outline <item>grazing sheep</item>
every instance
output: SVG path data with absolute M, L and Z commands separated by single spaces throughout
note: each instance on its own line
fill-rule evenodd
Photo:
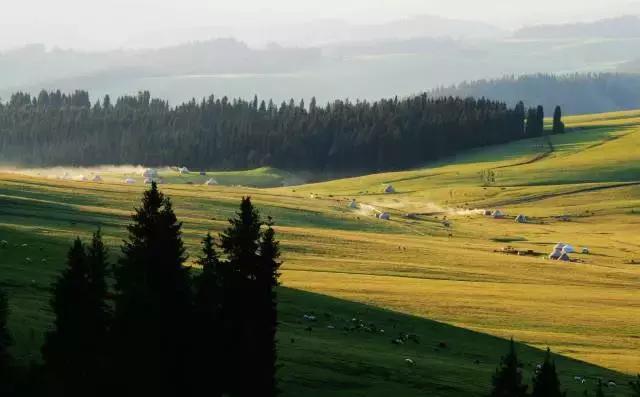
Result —
M 28 257 L 26 257 L 25 260 L 26 263 L 32 263 L 32 259 Z
M 41 261 L 41 263 L 47 263 L 47 259 L 46 258 L 42 258 Z
M 8 247 L 8 242 L 6 240 L 2 240 L 1 242 L 0 240 L 0 247 L 4 248 Z
M 27 248 L 28 246 L 29 245 L 25 243 L 20 246 L 23 248 Z
M 404 343 L 403 339 L 397 338 L 393 340 L 392 339 L 392 343 L 396 345 L 403 345 Z
M 312 315 L 308 315 L 306 314 L 304 316 L 303 314 L 303 318 L 306 320 L 311 321 L 316 321 L 316 317 Z
M 335 329 L 335 326 L 331 325 L 329 325 L 328 324 L 327 329 L 331 329 L 331 330 Z
M 415 366 L 415 364 L 414 360 L 413 360 L 409 358 L 405 358 L 405 363 L 409 366 Z
M 618 386 L 617 385 L 614 381 L 610 380 L 609 382 L 608 380 L 607 387 L 613 388 Z

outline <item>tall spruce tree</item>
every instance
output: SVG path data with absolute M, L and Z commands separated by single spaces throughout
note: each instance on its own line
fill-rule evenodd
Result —
M 511 339 L 507 355 L 503 356 L 500 365 L 493 376 L 492 382 L 493 386 L 490 397 L 526 397 L 528 385 L 522 383 L 522 365 L 518 359 L 513 339 Z
M 106 266 L 106 252 L 101 240 L 100 232 L 95 233 L 88 256 L 81 239 L 77 238 L 70 249 L 67 258 L 67 266 L 54 284 L 51 305 L 52 310 L 55 315 L 54 327 L 46 336 L 45 343 L 42 349 L 48 388 L 51 394 L 63 396 L 99 395 L 105 390 L 101 387 L 104 365 L 104 354 L 109 316 L 106 301 L 106 284 L 104 270 Z
M 536 122 L 537 120 L 536 129 L 536 136 L 540 136 L 544 135 L 544 110 L 543 106 L 539 105 L 538 105 L 536 109 Z
M 533 380 L 533 390 L 531 396 L 534 397 L 562 397 L 566 396 L 566 392 L 561 391 L 560 382 L 557 375 L 555 364 L 551 358 L 551 353 L 548 348 L 542 366 L 536 374 Z
M 209 232 L 202 242 L 202 255 L 198 258 L 197 262 L 202 268 L 200 275 L 196 278 L 194 304 L 194 333 L 191 365 L 194 369 L 194 377 L 193 384 L 195 395 L 220 396 L 222 392 L 222 386 L 221 373 L 224 366 L 222 331 L 221 326 L 221 311 L 223 302 L 222 287 L 222 266 L 215 248 L 215 241 Z
M 565 131 L 565 126 L 563 122 L 562 121 L 562 114 L 561 107 L 557 105 L 554 111 L 553 122 L 553 128 L 552 130 L 553 134 L 557 134 L 564 133 Z
M 119 294 L 116 301 L 114 324 L 114 342 L 117 355 L 114 363 L 119 391 L 126 390 L 128 394 L 157 395 L 185 395 L 188 388 L 189 348 L 188 341 L 192 309 L 191 281 L 187 270 L 183 265 L 186 259 L 185 251 L 181 236 L 181 223 L 177 220 L 170 200 L 159 192 L 156 184 L 152 183 L 151 188 L 144 193 L 141 207 L 137 209 L 132 217 L 133 223 L 128 226 L 129 237 L 122 248 L 122 255 L 116 274 L 116 284 Z
M 270 222 L 265 231 L 261 230 L 262 223 L 259 213 L 253 206 L 249 197 L 244 197 L 236 217 L 229 220 L 230 226 L 221 235 L 221 245 L 228 258 L 228 268 L 225 272 L 224 281 L 225 300 L 222 315 L 226 336 L 224 341 L 229 341 L 225 355 L 229 361 L 227 390 L 234 396 L 273 396 L 277 394 L 276 374 L 276 346 L 275 333 L 277 322 L 275 287 L 277 286 L 279 262 L 279 249 Z M 251 379 L 251 383 L 244 380 Z
M 260 314 L 258 353 L 258 364 L 260 378 L 258 378 L 259 390 L 266 396 L 274 396 L 278 394 L 277 377 L 277 341 L 276 336 L 278 323 L 277 318 L 277 295 L 276 288 L 279 284 L 280 253 L 279 248 L 279 242 L 275 240 L 275 233 L 272 220 L 270 217 L 266 225 L 266 229 L 262 232 L 259 250 L 261 263 L 260 272 L 257 276 L 258 287 L 260 295 L 259 302 L 262 306 Z

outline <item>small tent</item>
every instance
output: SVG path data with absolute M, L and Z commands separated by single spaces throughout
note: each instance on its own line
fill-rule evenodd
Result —
M 382 220 L 390 220 L 390 214 L 386 212 L 382 212 L 384 213 L 380 213 L 377 217 Z
M 559 250 L 554 250 L 549 256 L 548 258 L 553 260 L 557 260 L 562 256 L 562 252 Z
M 130 178 L 126 178 L 124 181 L 125 184 L 135 184 L 136 181 L 134 179 Z
M 526 216 L 521 214 L 515 218 L 515 222 L 520 223 L 527 223 L 528 220 Z
M 93 182 L 102 182 L 103 180 L 103 178 L 99 175 L 95 175 L 92 179 Z
M 492 215 L 494 219 L 500 219 L 504 218 L 505 214 L 500 210 L 495 210 Z
M 558 259 L 558 260 L 568 262 L 570 261 L 570 257 L 569 256 L 566 252 L 563 252 L 559 258 Z
M 359 208 L 358 207 L 358 205 L 355 199 L 352 199 L 350 203 L 348 204 L 348 208 L 355 209 Z
M 394 193 L 396 192 L 394 187 L 390 184 L 386 186 L 384 190 L 384 193 L 389 194 Z
M 217 185 L 218 183 L 215 179 L 211 178 L 204 183 L 204 184 L 208 186 Z

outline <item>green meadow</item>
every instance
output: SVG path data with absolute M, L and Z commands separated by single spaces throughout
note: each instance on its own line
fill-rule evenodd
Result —
M 184 223 L 184 237 L 193 261 L 204 233 L 221 231 L 235 211 L 242 196 L 250 196 L 263 215 L 274 217 L 283 252 L 279 342 L 281 388 L 284 396 L 457 396 L 480 395 L 488 391 L 492 374 L 511 337 L 518 341 L 527 382 L 549 346 L 553 350 L 564 387 L 574 396 L 594 388 L 598 378 L 619 384 L 608 395 L 629 396 L 627 384 L 640 368 L 640 111 L 565 118 L 567 134 L 477 149 L 415 169 L 303 185 L 301 176 L 270 168 L 247 171 L 179 174 L 175 169 L 161 169 L 163 192 L 172 198 L 178 216 Z M 64 262 L 67 249 L 75 235 L 86 238 L 100 226 L 115 262 L 127 223 L 145 188 L 140 167 L 107 167 L 99 169 L 63 169 L 9 170 L 0 174 L 0 239 L 8 243 L 0 252 L 0 283 L 10 292 L 11 306 L 10 326 L 15 338 L 14 354 L 25 362 L 39 359 L 39 346 L 52 317 L 48 309 L 50 286 Z M 545 259 L 557 242 L 569 243 L 577 249 L 569 263 Z M 104 182 L 81 182 L 61 178 L 62 171 L 72 176 L 101 174 Z M 521 251 L 532 251 L 534 255 L 513 255 L 501 252 L 507 245 Z M 390 342 L 401 335 L 415 335 L 400 346 Z M 502 220 L 485 215 L 485 210 L 503 210 Z M 528 223 L 513 222 L 519 213 L 528 216 Z M 390 215 L 388 222 L 374 217 L 382 211 Z M 131 186 L 122 182 L 128 176 L 137 180 Z M 586 377 L 586 384 L 575 382 L 574 376 Z M 396 193 L 384 193 L 385 186 L 392 185 Z M 212 177 L 218 185 L 202 185 Z M 315 321 L 305 320 L 304 314 L 315 316 Z

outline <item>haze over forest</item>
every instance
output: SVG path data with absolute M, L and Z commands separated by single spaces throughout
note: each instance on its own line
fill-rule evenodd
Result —
M 257 7 L 232 23 L 223 19 L 242 12 L 230 6 L 219 10 L 186 2 L 185 9 L 194 13 L 192 24 L 178 19 L 168 23 L 169 9 L 158 6 L 150 17 L 134 6 L 130 18 L 139 18 L 144 26 L 135 28 L 131 20 L 125 17 L 118 29 L 102 29 L 102 22 L 96 21 L 95 29 L 89 29 L 85 20 L 66 21 L 62 16 L 59 24 L 46 23 L 21 35 L 6 35 L 0 42 L 0 96 L 5 102 L 18 90 L 36 95 L 41 89 L 71 92 L 80 89 L 88 91 L 94 101 L 107 94 L 116 97 L 145 90 L 174 104 L 214 95 L 249 99 L 256 95 L 279 102 L 315 97 L 321 104 L 335 99 L 370 100 L 423 93 L 484 96 L 514 104 L 520 99 L 531 105 L 543 104 L 547 109 L 558 104 L 571 114 L 635 108 L 640 102 L 640 95 L 633 88 L 640 84 L 634 74 L 640 71 L 640 3 L 621 1 L 615 7 L 616 14 L 594 2 L 580 2 L 580 12 L 569 13 L 570 1 L 557 6 L 554 14 L 542 9 L 533 16 L 523 14 L 500 1 L 494 3 L 503 9 L 490 15 L 465 1 L 453 2 L 467 11 L 453 13 L 447 6 L 430 4 L 426 7 L 414 2 L 400 8 L 410 16 L 397 15 L 393 9 L 374 2 L 355 16 L 333 10 L 318 10 L 299 14 L 293 6 L 288 15 L 281 0 L 261 19 L 257 19 Z M 521 79 L 514 77 L 552 73 L 559 79 L 545 77 L 545 98 L 524 87 Z M 195 17 L 196 10 L 211 17 L 209 24 L 203 16 Z M 504 78 L 505 82 L 498 90 L 494 80 Z M 589 73 L 608 73 L 597 80 Z M 83 32 L 70 41 L 74 29 Z M 346 8 L 356 12 L 358 1 Z M 427 15 L 429 10 L 442 16 Z M 17 5 L 14 14 L 22 12 Z

